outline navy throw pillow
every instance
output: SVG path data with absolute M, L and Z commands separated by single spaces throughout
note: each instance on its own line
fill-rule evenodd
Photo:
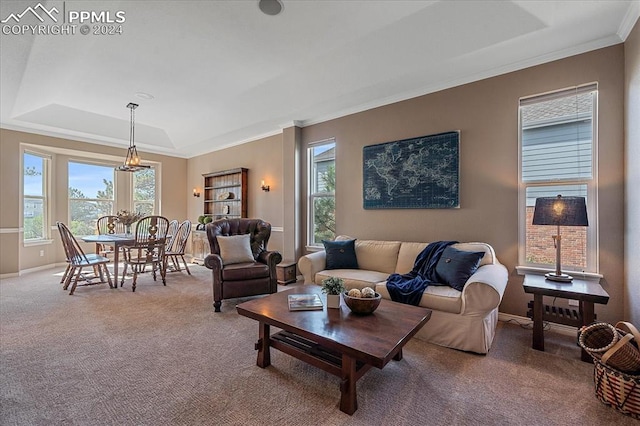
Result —
M 484 252 L 473 252 L 461 251 L 449 245 L 443 252 L 436 266 L 436 272 L 440 280 L 444 283 L 457 290 L 462 291 L 466 282 L 473 273 L 478 269 L 480 262 L 484 255 Z
M 326 269 L 358 269 L 358 265 L 355 250 L 355 240 L 333 241 L 323 241 L 326 254 Z

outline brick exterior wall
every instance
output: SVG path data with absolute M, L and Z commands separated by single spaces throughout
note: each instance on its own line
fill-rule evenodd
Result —
M 557 227 L 544 225 L 532 225 L 534 206 L 526 207 L 526 221 L 527 225 L 526 234 L 526 258 L 527 262 L 546 264 L 555 266 L 556 249 L 554 247 L 552 236 L 557 233 Z M 586 268 L 586 243 L 587 227 L 571 227 L 563 226 L 561 229 L 562 245 L 561 250 L 561 264 L 563 268 L 568 266 L 580 268 Z

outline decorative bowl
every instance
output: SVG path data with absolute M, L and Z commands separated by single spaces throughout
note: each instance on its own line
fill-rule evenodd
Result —
M 371 314 L 376 310 L 380 303 L 381 299 L 381 295 L 376 292 L 375 297 L 371 298 L 364 298 L 352 297 L 348 295 L 348 291 L 343 293 L 343 298 L 346 304 L 354 314 L 365 315 Z

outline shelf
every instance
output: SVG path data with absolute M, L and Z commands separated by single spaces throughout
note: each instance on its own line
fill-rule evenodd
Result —
M 247 177 L 248 169 L 242 168 L 238 168 L 229 170 L 204 174 L 204 215 L 215 219 L 228 218 L 240 218 L 247 217 Z M 233 198 L 222 198 L 228 193 L 233 194 Z
M 228 184 L 230 185 L 216 186 L 212 186 L 203 188 L 206 190 L 211 189 L 209 190 L 221 189 L 236 188 L 240 185 L 236 184 Z

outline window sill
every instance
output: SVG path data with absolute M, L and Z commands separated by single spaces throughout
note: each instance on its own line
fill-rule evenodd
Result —
M 23 241 L 23 246 L 25 247 L 29 247 L 46 245 L 50 245 L 52 244 L 54 240 L 50 239 L 38 239 L 40 240 L 35 240 Z
M 551 269 L 529 266 L 518 265 L 516 268 L 517 273 L 520 275 L 530 274 L 535 275 L 543 275 L 549 272 L 553 272 L 553 270 Z M 603 278 L 603 275 L 601 274 L 589 272 L 578 271 L 564 270 L 564 268 L 562 272 L 567 273 L 573 276 L 573 277 L 589 281 L 598 281 Z

